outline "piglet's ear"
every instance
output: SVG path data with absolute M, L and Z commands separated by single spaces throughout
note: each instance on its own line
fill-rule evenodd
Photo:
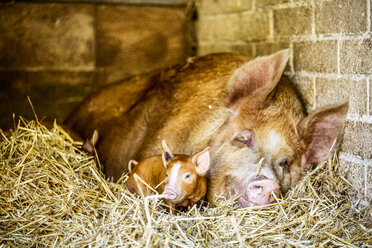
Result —
M 240 106 L 243 102 L 245 106 L 251 109 L 259 109 L 269 93 L 272 91 L 277 84 L 283 72 L 289 57 L 289 50 L 287 49 L 278 52 L 269 56 L 259 57 L 245 64 L 235 71 L 229 82 L 228 89 L 229 92 L 225 101 L 225 105 L 229 108 L 235 111 L 239 109 Z
M 94 153 L 95 145 L 97 144 L 99 136 L 99 134 L 97 130 L 94 130 L 93 134 L 91 138 L 86 140 L 83 145 L 83 149 L 89 153 L 90 154 L 94 155 Z
M 210 165 L 210 159 L 209 146 L 202 151 L 194 155 L 191 160 L 194 165 L 195 163 L 196 167 L 196 171 L 199 176 L 205 176 L 207 173 L 209 169 Z
M 128 163 L 128 169 L 129 173 L 131 173 L 133 168 L 133 164 L 135 167 L 138 163 L 138 162 L 134 160 L 130 160 Z
M 162 154 L 162 160 L 165 168 L 167 168 L 167 164 L 174 159 L 174 156 L 167 145 L 166 141 L 164 140 L 162 140 L 163 153 Z
M 304 169 L 311 169 L 316 164 L 325 159 L 337 149 L 341 136 L 348 109 L 348 102 L 344 102 L 344 103 L 332 105 L 315 110 L 311 113 L 298 124 L 298 132 L 305 144 L 306 148 L 301 157 L 301 164 Z

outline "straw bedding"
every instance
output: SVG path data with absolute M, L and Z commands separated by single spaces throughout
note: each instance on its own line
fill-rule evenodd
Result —
M 36 121 L 27 122 L 21 119 L 20 125 L 10 134 L 0 133 L 0 247 L 77 247 L 248 247 L 345 247 L 372 247 L 372 212 L 370 208 L 357 209 L 351 199 L 352 187 L 341 174 L 341 166 L 336 157 L 319 165 L 316 170 L 310 173 L 284 197 L 277 199 L 276 203 L 266 207 L 238 208 L 234 203 L 234 199 L 218 201 L 218 207 L 200 206 L 191 208 L 186 212 L 170 214 L 165 211 L 159 196 L 142 197 L 133 195 L 124 188 L 125 175 L 117 185 L 105 180 L 93 159 L 79 150 L 81 143 L 74 142 L 56 123 L 50 131 Z

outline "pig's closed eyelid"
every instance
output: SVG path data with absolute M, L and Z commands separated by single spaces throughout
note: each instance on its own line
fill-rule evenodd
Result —
M 293 158 L 290 156 L 289 156 L 285 158 L 280 160 L 278 164 L 280 166 L 288 166 L 293 163 Z

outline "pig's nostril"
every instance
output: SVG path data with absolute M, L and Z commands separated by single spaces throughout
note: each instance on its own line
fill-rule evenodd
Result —
M 254 186 L 253 185 L 252 190 L 258 193 L 262 192 L 263 188 L 262 186 Z
M 247 195 L 249 201 L 255 205 L 263 205 L 268 204 L 274 201 L 272 194 L 278 195 L 280 191 L 280 189 L 279 185 L 275 182 L 271 180 L 266 179 L 264 180 L 259 180 L 251 182 L 248 186 Z

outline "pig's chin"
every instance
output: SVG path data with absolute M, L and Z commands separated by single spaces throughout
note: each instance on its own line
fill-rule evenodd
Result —
M 260 206 L 264 206 L 270 203 L 260 203 L 252 201 L 250 201 L 247 197 L 243 197 L 242 194 L 238 199 L 237 201 L 239 205 L 239 206 L 244 207 L 249 207 Z
M 185 194 L 181 194 L 183 195 L 179 195 L 178 197 L 171 199 L 167 199 L 170 201 L 175 204 L 178 204 L 184 201 L 185 197 Z
M 242 196 L 240 196 L 237 201 L 239 205 L 239 206 L 244 207 L 249 207 L 256 206 L 255 204 L 251 202 L 247 199 Z
M 237 200 L 237 203 L 242 207 L 249 207 L 265 205 L 267 204 L 263 204 L 257 201 L 251 197 L 248 196 L 247 192 L 243 191 L 245 190 L 245 188 L 241 188 L 239 189 L 235 189 L 235 195 L 240 196 Z
M 237 203 L 238 203 L 240 207 L 248 207 L 257 206 L 254 202 L 250 201 L 249 198 L 246 193 L 241 192 L 243 191 L 238 192 L 240 191 L 236 192 L 235 193 L 236 196 L 241 196 L 237 199 Z
M 236 196 L 241 196 L 237 199 L 237 203 L 242 207 L 249 207 L 256 206 L 249 198 L 246 191 L 248 186 L 248 182 L 253 181 L 251 180 L 235 180 L 233 185 L 234 186 L 230 188 L 230 192 L 232 192 L 232 194 Z

